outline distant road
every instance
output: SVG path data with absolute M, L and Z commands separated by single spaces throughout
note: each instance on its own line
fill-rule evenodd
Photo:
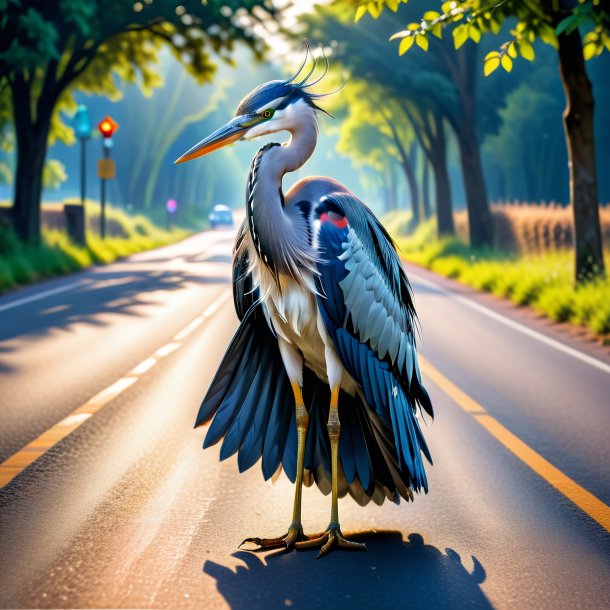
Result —
M 275 484 L 263 482 L 258 466 L 239 476 L 235 459 L 218 462 L 218 448 L 201 451 L 204 431 L 192 429 L 197 408 L 237 323 L 229 295 L 232 231 L 206 232 L 171 246 L 0 297 L 0 462 L 0 481 L 17 475 L 0 490 L 0 599 L 1 607 L 232 608 L 591 608 L 610 608 L 610 536 L 605 518 L 610 510 L 610 360 L 606 352 L 512 307 L 416 268 L 408 267 L 422 328 L 420 350 L 425 360 L 423 375 L 435 405 L 436 419 L 425 430 L 435 462 L 429 471 L 430 493 L 409 504 L 360 507 L 348 498 L 339 504 L 343 530 L 360 532 L 369 547 L 369 554 L 332 553 L 318 562 L 311 552 L 256 555 L 236 550 L 243 537 L 283 534 L 291 517 L 292 487 L 283 475 Z M 328 522 L 330 499 L 309 488 L 304 493 L 304 524 L 307 532 L 321 531 Z

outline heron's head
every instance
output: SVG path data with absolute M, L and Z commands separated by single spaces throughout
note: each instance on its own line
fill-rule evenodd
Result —
M 296 129 L 301 123 L 314 117 L 316 111 L 326 112 L 316 105 L 316 100 L 329 94 L 312 94 L 308 89 L 322 80 L 328 70 L 328 59 L 323 74 L 316 81 L 308 82 L 316 67 L 316 59 L 306 75 L 298 79 L 308 59 L 308 52 L 301 67 L 293 77 L 288 80 L 276 80 L 264 83 L 253 90 L 241 101 L 232 120 L 198 143 L 176 160 L 175 163 L 182 163 L 212 152 L 240 139 L 250 139 L 260 136 L 286 130 L 290 131 Z

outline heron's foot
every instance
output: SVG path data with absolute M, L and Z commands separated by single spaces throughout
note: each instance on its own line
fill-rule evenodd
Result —
M 298 550 L 303 549 L 321 547 L 317 558 L 322 557 L 334 548 L 357 551 L 367 551 L 367 546 L 363 543 L 358 543 L 345 539 L 338 524 L 336 525 L 329 525 L 328 529 L 320 536 L 315 538 L 312 537 L 306 541 L 295 543 Z
M 301 525 L 291 525 L 286 534 L 277 538 L 260 538 L 256 537 L 246 538 L 239 546 L 240 549 L 244 544 L 254 544 L 258 548 L 250 549 L 245 549 L 257 552 L 262 551 L 280 548 L 285 548 L 287 551 L 293 549 L 297 543 L 308 540 L 308 536 L 303 533 L 303 529 Z

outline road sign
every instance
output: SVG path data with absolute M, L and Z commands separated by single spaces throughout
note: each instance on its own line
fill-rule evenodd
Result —
M 108 116 L 100 122 L 98 126 L 99 131 L 101 132 L 104 138 L 111 138 L 114 132 L 118 129 L 119 125 L 109 116 Z
M 102 179 L 114 179 L 116 175 L 116 167 L 114 159 L 105 158 L 98 161 L 98 177 Z

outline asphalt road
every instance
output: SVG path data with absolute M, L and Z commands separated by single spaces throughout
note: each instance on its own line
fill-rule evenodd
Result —
M 418 269 L 409 269 L 423 331 L 421 352 L 430 366 L 423 371 L 437 414 L 425 432 L 436 464 L 429 469 L 430 493 L 409 504 L 360 507 L 348 498 L 340 502 L 341 526 L 367 542 L 369 554 L 334 553 L 316 562 L 316 552 L 254 554 L 236 550 L 243 537 L 283 534 L 291 517 L 292 487 L 285 477 L 265 484 L 257 466 L 240 476 L 234 459 L 219 463 L 217 447 L 202 452 L 203 430 L 192 430 L 196 410 L 236 325 L 229 292 L 231 232 L 200 233 L 186 242 L 0 297 L 0 462 L 8 459 L 30 443 L 55 444 L 0 490 L 0 606 L 5 607 L 224 608 L 606 608 L 610 607 L 610 533 L 574 500 L 583 487 L 602 508 L 610 503 L 610 357 L 603 351 L 531 316 Z M 576 483 L 565 495 L 532 468 L 533 458 L 526 452 L 518 456 L 483 424 L 487 416 Z M 308 488 L 303 497 L 305 531 L 321 531 L 328 523 L 330 499 Z M 434 369 L 468 396 L 436 384 L 428 376 Z

